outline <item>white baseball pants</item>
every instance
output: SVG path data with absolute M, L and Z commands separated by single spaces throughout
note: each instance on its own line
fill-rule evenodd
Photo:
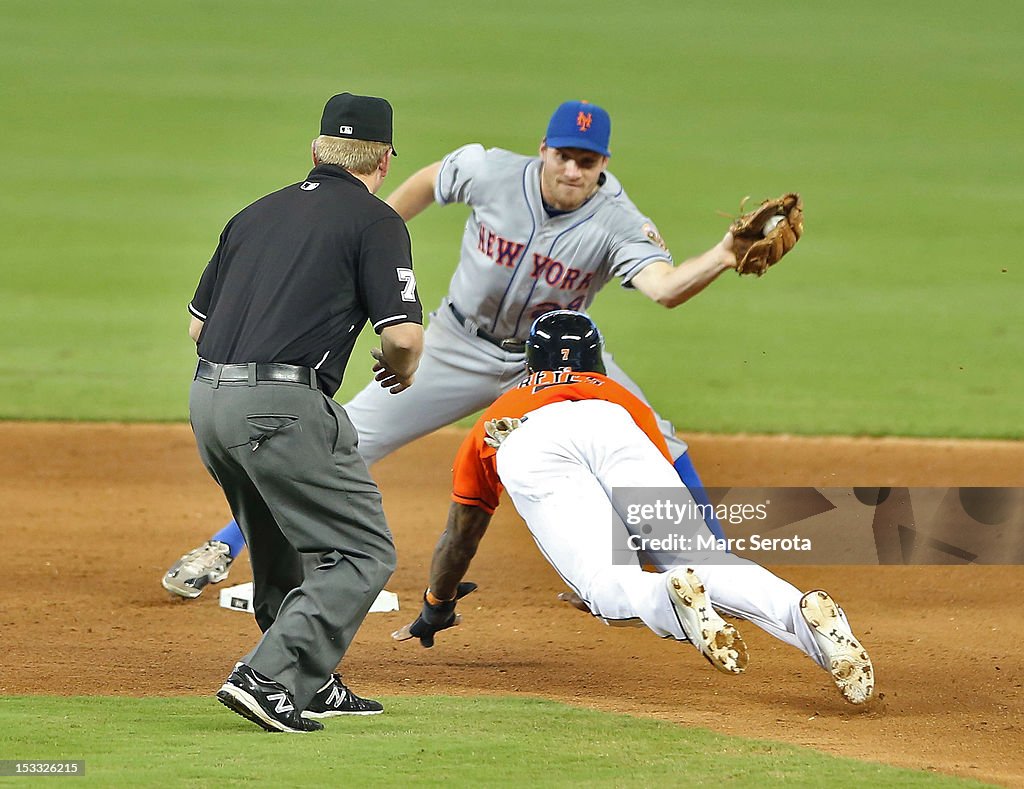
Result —
M 664 574 L 643 571 L 638 560 L 630 566 L 612 564 L 613 537 L 621 547 L 628 532 L 621 513 L 613 511 L 612 488 L 669 487 L 680 489 L 680 496 L 690 496 L 675 471 L 622 407 L 604 400 L 552 403 L 528 414 L 526 421 L 506 439 L 496 454 L 499 477 L 546 559 L 590 608 L 594 615 L 608 622 L 638 618 L 658 636 L 686 640 L 666 587 Z M 703 583 L 711 603 L 721 612 L 749 620 L 777 638 L 803 651 L 824 668 L 825 662 L 799 609 L 802 592 L 756 563 L 723 553 L 723 562 L 692 564 Z M 702 520 L 689 528 L 711 535 Z

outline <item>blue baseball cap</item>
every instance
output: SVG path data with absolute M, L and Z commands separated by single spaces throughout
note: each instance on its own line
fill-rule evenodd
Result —
M 576 148 L 593 151 L 605 156 L 610 156 L 609 144 L 610 136 L 610 118 L 606 110 L 590 102 L 577 100 L 564 102 L 554 112 L 548 125 L 545 142 L 551 148 Z

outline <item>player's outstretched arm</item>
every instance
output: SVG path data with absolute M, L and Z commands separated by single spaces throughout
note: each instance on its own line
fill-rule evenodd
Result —
M 479 507 L 453 503 L 450 508 L 447 527 L 436 545 L 432 561 L 429 588 L 425 591 L 422 610 L 416 620 L 394 632 L 391 637 L 400 642 L 414 637 L 420 639 L 422 646 L 429 648 L 433 646 L 436 632 L 460 624 L 461 618 L 455 611 L 457 601 L 477 588 L 475 583 L 461 581 L 491 520 L 491 515 Z
M 479 507 L 453 502 L 450 508 L 446 529 L 439 539 L 433 555 L 430 574 L 430 589 L 434 597 L 440 600 L 451 600 L 455 598 L 458 584 L 465 575 L 491 520 L 491 515 Z
M 438 161 L 419 170 L 403 182 L 384 200 L 407 222 L 419 214 L 433 203 L 435 186 L 442 162 Z
M 700 292 L 725 271 L 736 268 L 736 259 L 732 249 L 732 236 L 728 233 L 719 243 L 703 253 L 674 266 L 667 261 L 656 261 L 646 267 L 633 277 L 632 284 L 646 296 L 668 308 L 676 307 Z

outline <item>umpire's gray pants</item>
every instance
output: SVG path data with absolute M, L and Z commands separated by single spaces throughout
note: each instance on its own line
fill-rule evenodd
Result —
M 376 597 L 394 570 L 396 559 L 392 538 L 384 517 L 380 494 L 356 448 L 357 436 L 343 408 L 318 390 L 307 385 L 275 382 L 216 384 L 195 380 L 190 391 L 190 418 L 202 461 L 223 490 L 249 547 L 254 578 L 255 619 L 265 634 L 254 650 L 242 660 L 255 669 L 291 690 L 298 709 L 304 709 L 337 666 Z

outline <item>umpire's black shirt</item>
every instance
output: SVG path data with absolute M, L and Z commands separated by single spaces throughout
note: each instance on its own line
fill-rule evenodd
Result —
M 422 309 L 415 287 L 408 231 L 400 216 L 342 167 L 322 164 L 313 169 L 305 182 L 294 184 L 260 199 L 232 218 L 222 232 L 217 250 L 204 271 L 188 311 L 204 322 L 197 353 L 206 360 L 220 363 L 277 362 L 316 368 L 320 388 L 330 397 L 338 390 L 356 338 L 368 318 L 378 334 L 389 325 L 407 322 L 422 323 Z

